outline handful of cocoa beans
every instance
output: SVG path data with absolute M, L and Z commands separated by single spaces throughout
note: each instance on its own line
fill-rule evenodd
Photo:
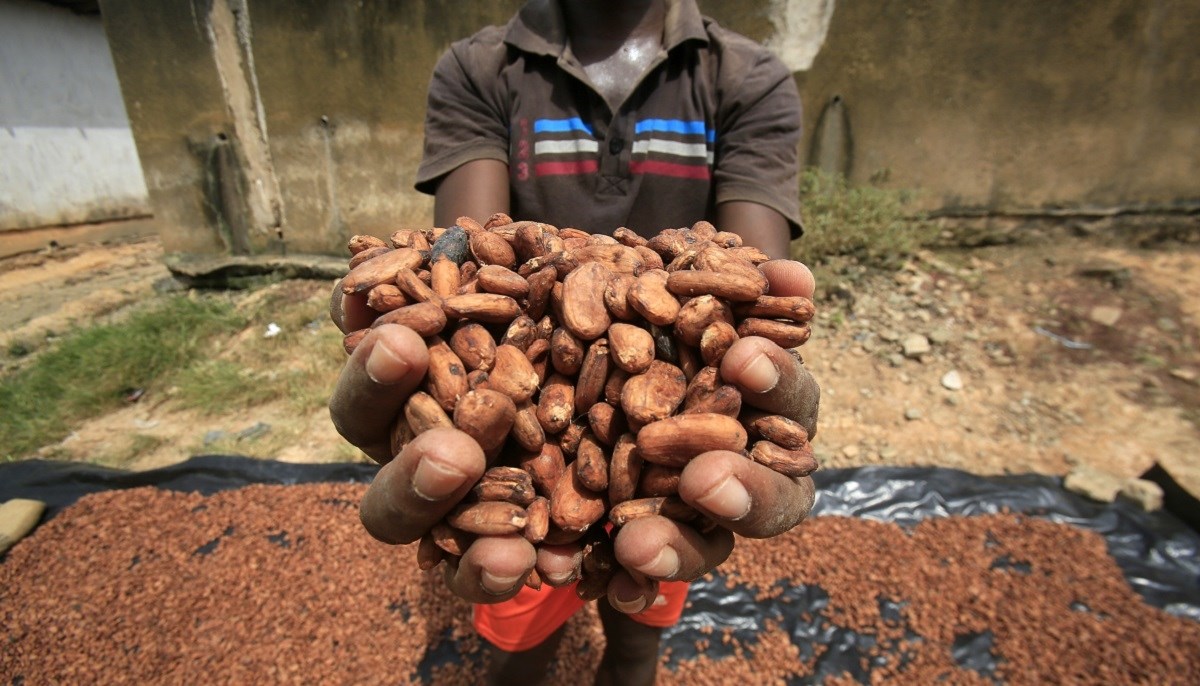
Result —
M 602 235 L 495 214 L 484 225 L 463 216 L 453 227 L 396 231 L 388 241 L 362 234 L 349 240 L 350 270 L 342 283 L 345 294 L 366 293 L 369 306 L 379 314 L 372 327 L 391 322 L 409 327 L 427 340 L 430 360 L 424 386 L 410 397 L 392 435 L 393 454 L 416 435 L 435 427 L 456 427 L 477 440 L 490 465 L 470 496 L 419 542 L 420 568 L 430 569 L 449 556 L 461 556 L 476 536 L 520 534 L 536 546 L 578 542 L 584 549 L 577 592 L 583 599 L 601 598 L 617 566 L 611 542 L 616 530 L 635 518 L 659 514 L 704 529 L 713 525 L 676 495 L 681 471 L 694 456 L 712 450 L 731 450 L 791 477 L 806 476 L 817 468 L 806 430 L 792 419 L 742 408 L 741 392 L 721 381 L 718 369 L 724 354 L 740 336 L 762 336 L 789 350 L 808 340 L 814 307 L 809 298 L 769 296 L 767 279 L 758 267 L 769 256 L 705 221 L 683 229 L 666 229 L 649 240 L 626 228 Z M 347 333 L 343 342 L 349 354 L 368 331 Z M 536 568 L 525 584 L 538 589 L 542 582 Z

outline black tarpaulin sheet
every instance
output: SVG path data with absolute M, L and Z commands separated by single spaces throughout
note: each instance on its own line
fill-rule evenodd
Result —
M 981 477 L 953 469 L 866 467 L 823 470 L 814 474 L 819 493 L 813 516 L 834 515 L 864 518 L 910 526 L 925 518 L 1010 512 L 1039 517 L 1093 531 L 1105 539 L 1109 551 L 1132 587 L 1150 604 L 1175 615 L 1200 621 L 1200 535 L 1166 512 L 1147 513 L 1126 502 L 1106 504 L 1091 501 L 1064 490 L 1058 478 L 1035 475 Z M 48 519 L 87 493 L 145 486 L 206 494 L 253 484 L 293 484 L 332 481 L 369 483 L 378 467 L 364 464 L 301 465 L 233 456 L 198 456 L 171 467 L 141 472 L 128 472 L 80 464 L 33 460 L 0 465 L 0 502 L 19 497 L 46 501 Z M 696 657 L 695 632 L 702 626 L 732 627 L 736 638 L 748 643 L 768 619 L 782 623 L 802 651 L 802 659 L 811 659 L 813 644 L 826 646 L 812 681 L 845 672 L 863 676 L 860 660 L 867 656 L 874 639 L 824 621 L 819 613 L 829 599 L 819 587 L 791 586 L 778 598 L 758 602 L 751 588 L 727 588 L 720 574 L 693 584 L 689 598 L 691 605 L 677 626 L 664 632 L 664 646 L 672 649 L 672 661 Z M 987 675 L 995 668 L 989 633 L 965 637 L 954 646 L 958 664 Z M 881 606 L 885 615 L 900 612 L 898 606 L 884 599 Z M 718 641 L 706 653 L 713 659 L 723 657 Z M 434 663 L 453 657 L 443 654 L 428 656 Z

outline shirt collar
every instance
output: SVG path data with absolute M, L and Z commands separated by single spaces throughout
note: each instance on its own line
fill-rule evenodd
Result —
M 566 47 L 567 37 L 562 9 L 557 0 L 529 0 L 509 22 L 505 38 L 505 42 L 522 51 L 556 57 L 560 56 Z M 668 52 L 686 41 L 697 40 L 707 43 L 708 39 L 702 16 L 694 0 L 666 0 L 667 10 L 665 19 L 664 48 Z

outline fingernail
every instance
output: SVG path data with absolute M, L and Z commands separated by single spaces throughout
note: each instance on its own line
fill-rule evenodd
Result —
M 408 363 L 401 357 L 383 340 L 377 340 L 370 353 L 365 365 L 366 372 L 371 379 L 381 385 L 392 385 L 402 381 L 409 369 Z
M 635 614 L 643 611 L 646 607 L 646 599 L 640 594 L 632 598 L 627 599 L 619 598 L 610 598 L 610 602 L 614 608 L 623 613 L 628 614 Z
M 412 477 L 412 489 L 419 496 L 430 501 L 437 501 L 445 498 L 462 486 L 466 478 L 464 473 L 450 466 L 431 456 L 424 456 L 418 462 Z
M 774 364 L 765 353 L 761 353 L 742 369 L 740 381 L 742 386 L 751 392 L 764 393 L 774 389 L 779 382 L 780 376 Z
M 573 569 L 566 572 L 556 574 L 544 573 L 543 575 L 550 585 L 557 586 L 562 586 L 567 584 L 574 580 L 576 573 L 577 572 Z
M 481 586 L 487 592 L 496 595 L 500 595 L 511 591 L 516 584 L 522 579 L 523 575 L 506 577 L 495 575 L 485 570 L 481 570 Z
M 697 498 L 697 502 L 714 515 L 724 519 L 736 521 L 746 516 L 749 512 L 751 505 L 751 499 L 749 493 L 735 476 L 730 475 L 717 486 L 704 495 Z
M 680 564 L 679 558 L 677 552 L 669 546 L 664 546 L 654 560 L 644 565 L 637 567 L 637 571 L 655 578 L 670 578 L 678 572 Z

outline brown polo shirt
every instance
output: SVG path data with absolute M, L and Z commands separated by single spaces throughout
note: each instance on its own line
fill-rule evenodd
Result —
M 645 235 L 714 217 L 717 203 L 736 200 L 752 201 L 774 208 L 789 220 L 794 238 L 800 234 L 797 151 L 802 110 L 791 72 L 773 54 L 758 44 L 701 16 L 693 0 L 669 0 L 663 46 L 647 73 L 615 113 L 593 87 L 566 42 L 565 23 L 556 0 L 530 0 L 505 27 L 490 27 L 452 45 L 437 64 L 429 91 L 423 159 L 417 174 L 416 189 L 433 194 L 439 180 L 458 166 L 476 159 L 497 159 L 509 164 L 512 217 L 606 233 L 624 225 Z

